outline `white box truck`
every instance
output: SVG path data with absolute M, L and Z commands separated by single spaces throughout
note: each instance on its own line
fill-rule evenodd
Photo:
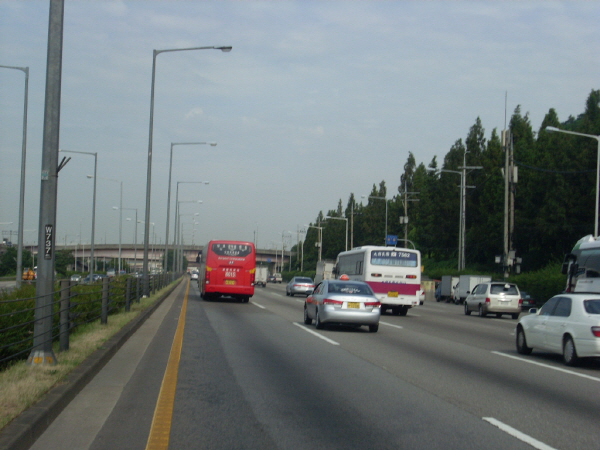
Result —
M 490 276 L 470 275 L 461 275 L 459 278 L 459 282 L 455 289 L 454 296 L 456 304 L 463 304 L 468 294 L 468 293 L 472 292 L 473 288 L 480 283 L 491 282 L 492 280 Z
M 454 288 L 459 282 L 459 277 L 447 276 L 442 276 L 440 287 L 440 291 L 439 295 L 436 299 L 438 302 L 441 301 L 447 302 L 454 301 Z
M 318 262 L 317 261 L 317 265 L 316 272 L 314 282 L 315 285 L 326 279 L 334 279 L 333 273 L 333 269 L 335 265 L 334 261 L 323 260 Z
M 264 266 L 258 266 L 256 267 L 255 278 L 255 286 L 260 286 L 265 287 L 267 282 L 268 272 L 268 267 Z

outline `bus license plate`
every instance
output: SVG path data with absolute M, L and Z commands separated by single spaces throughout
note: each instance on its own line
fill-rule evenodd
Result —
M 359 309 L 360 307 L 360 303 L 358 302 L 348 302 L 347 306 L 348 308 Z
M 398 292 L 396 291 L 389 291 L 388 293 L 388 297 L 398 297 Z
M 236 284 L 236 280 L 225 280 L 225 285 L 234 285 Z

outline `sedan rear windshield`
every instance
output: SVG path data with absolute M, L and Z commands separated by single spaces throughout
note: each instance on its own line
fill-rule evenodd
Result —
M 494 284 L 492 285 L 491 286 L 491 294 L 499 294 L 503 293 L 509 295 L 518 295 L 519 293 L 516 286 L 514 285 L 509 285 L 507 288 L 505 284 Z
M 312 279 L 308 278 L 297 277 L 294 281 L 297 283 L 307 283 L 311 284 L 313 283 Z
M 373 293 L 369 286 L 365 284 L 339 283 L 330 283 L 328 289 L 328 293 L 341 293 L 347 295 L 373 295 Z
M 585 300 L 584 303 L 584 307 L 586 312 L 590 314 L 600 314 L 600 299 L 597 299 L 593 300 Z

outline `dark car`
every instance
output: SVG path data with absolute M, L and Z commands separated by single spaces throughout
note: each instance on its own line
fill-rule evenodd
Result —
M 536 306 L 536 302 L 535 300 L 531 295 L 524 291 L 521 291 L 522 306 L 522 310 L 527 311 L 531 308 L 535 308 Z

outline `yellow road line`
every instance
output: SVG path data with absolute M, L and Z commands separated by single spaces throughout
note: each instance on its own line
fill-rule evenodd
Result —
M 188 297 L 190 286 L 190 280 L 188 282 L 178 324 L 160 391 L 146 447 L 146 450 L 168 450 L 169 444 L 170 434 L 174 404 L 177 385 L 178 372 L 182 348 Z

